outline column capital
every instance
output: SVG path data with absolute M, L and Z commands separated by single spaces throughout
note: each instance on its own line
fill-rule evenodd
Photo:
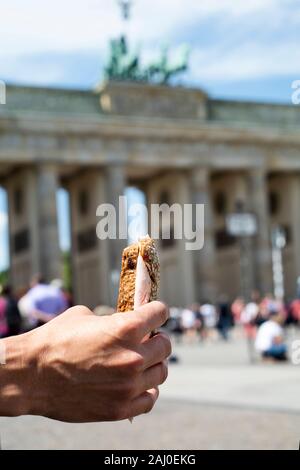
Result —
M 252 168 L 248 169 L 246 173 L 247 173 L 248 177 L 254 180 L 265 180 L 267 177 L 267 169 L 264 167 L 254 167 L 256 168 Z
M 35 165 L 36 170 L 39 172 L 47 171 L 48 172 L 53 172 L 57 173 L 58 171 L 59 165 L 56 163 L 51 162 L 47 161 L 38 161 Z

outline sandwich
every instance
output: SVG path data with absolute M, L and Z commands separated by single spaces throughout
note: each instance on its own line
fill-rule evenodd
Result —
M 134 244 L 130 245 L 123 250 L 122 261 L 117 309 L 118 312 L 126 312 L 137 308 L 146 303 L 156 300 L 158 296 L 160 267 L 157 251 L 153 240 L 147 235 Z

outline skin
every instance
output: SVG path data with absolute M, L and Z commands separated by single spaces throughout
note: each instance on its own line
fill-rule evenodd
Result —
M 6 353 L 6 365 L 0 365 L 0 416 L 39 415 L 67 422 L 87 422 L 121 420 L 149 412 L 153 407 L 158 397 L 158 386 L 166 380 L 167 376 L 166 358 L 171 354 L 171 346 L 169 338 L 161 332 L 149 339 L 149 333 L 162 325 L 168 319 L 168 310 L 164 304 L 154 301 L 132 312 L 116 313 L 110 316 L 96 317 L 87 307 L 79 306 L 71 308 L 50 322 L 28 333 L 2 340 Z

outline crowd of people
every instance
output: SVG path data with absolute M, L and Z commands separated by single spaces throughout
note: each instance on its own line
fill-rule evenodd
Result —
M 265 359 L 287 360 L 287 348 L 284 337 L 284 327 L 291 324 L 300 326 L 300 296 L 288 304 L 270 294 L 261 297 L 260 292 L 254 291 L 251 296 L 251 300 L 246 303 L 242 297 L 236 298 L 231 304 L 224 294 L 216 304 L 206 300 L 200 304 L 195 303 L 185 308 L 170 307 L 170 317 L 166 326 L 169 331 L 178 339 L 184 335 L 192 340 L 198 337 L 202 342 L 219 334 L 220 338 L 226 341 L 230 338 L 230 333 L 235 326 L 240 326 L 248 343 L 250 355 L 253 356 L 255 350 Z M 3 286 L 0 296 L 0 338 L 15 335 L 42 325 L 72 306 L 72 297 L 63 287 L 62 280 L 56 279 L 49 283 L 38 275 L 33 278 L 27 291 L 21 295 L 15 297 L 9 285 Z M 113 313 L 113 309 L 105 306 L 99 306 L 94 310 L 97 315 L 105 315 Z
M 191 340 L 198 337 L 202 341 L 215 337 L 217 333 L 225 341 L 229 339 L 231 330 L 236 326 L 240 326 L 247 340 L 251 357 L 253 356 L 255 350 L 263 359 L 282 360 L 287 360 L 287 346 L 285 342 L 284 328 L 292 324 L 300 326 L 300 296 L 288 304 L 276 298 L 270 293 L 262 297 L 258 291 L 253 291 L 250 301 L 246 302 L 242 297 L 238 297 L 231 303 L 222 295 L 216 304 L 206 300 L 200 304 L 195 303 L 185 308 L 171 307 L 170 312 L 170 318 L 167 326 L 169 330 L 175 337 L 180 338 L 184 335 Z
M 46 323 L 61 313 L 72 305 L 72 300 L 70 294 L 63 288 L 63 284 L 61 280 L 55 278 L 52 282 L 48 283 L 39 275 L 35 275 L 31 281 L 29 288 L 17 296 L 13 292 L 11 286 L 7 285 L 3 285 L 0 295 L 0 338 L 11 336 L 33 329 Z

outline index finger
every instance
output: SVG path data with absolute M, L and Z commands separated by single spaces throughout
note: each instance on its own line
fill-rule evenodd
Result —
M 128 320 L 130 315 L 132 321 L 132 325 L 134 325 L 136 335 L 141 339 L 143 338 L 152 331 L 162 326 L 166 322 L 169 317 L 169 310 L 167 306 L 163 303 L 159 301 L 153 301 L 140 307 L 133 311 L 126 313 Z

